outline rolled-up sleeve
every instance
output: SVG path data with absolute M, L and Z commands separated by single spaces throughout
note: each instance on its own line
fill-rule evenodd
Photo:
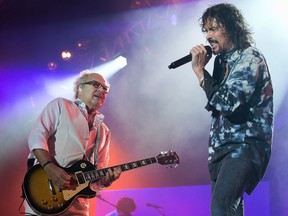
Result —
M 61 101 L 56 99 L 52 101 L 45 107 L 40 115 L 37 119 L 28 137 L 28 142 L 29 148 L 31 152 L 35 149 L 43 149 L 49 151 L 48 144 L 48 140 L 51 135 L 56 131 L 58 123 L 59 123 L 59 115 L 61 111 Z

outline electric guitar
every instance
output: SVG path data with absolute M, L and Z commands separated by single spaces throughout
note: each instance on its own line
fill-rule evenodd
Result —
M 98 170 L 95 170 L 95 166 L 88 161 L 84 160 L 81 160 L 75 163 L 71 167 L 65 168 L 61 167 L 77 182 L 76 190 L 61 190 L 52 182 L 44 171 L 40 164 L 38 164 L 30 168 L 25 175 L 23 184 L 22 186 L 24 194 L 29 205 L 35 212 L 41 215 L 58 215 L 66 211 L 76 197 L 80 197 L 91 198 L 96 196 L 96 192 L 91 190 L 89 186 L 91 181 L 97 181 L 104 177 L 108 171 L 109 168 L 112 169 L 117 167 L 121 169 L 122 172 L 149 165 L 156 163 L 163 165 L 167 165 L 172 164 L 176 166 L 180 163 L 178 155 L 174 152 L 168 151 L 170 152 L 161 152 L 158 156 L 136 161 L 110 167 Z

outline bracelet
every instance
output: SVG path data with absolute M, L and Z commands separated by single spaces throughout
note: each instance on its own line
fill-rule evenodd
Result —
M 44 170 L 44 167 L 50 163 L 54 163 L 53 162 L 52 160 L 49 160 L 43 164 L 42 167 Z
M 202 87 L 203 89 L 205 82 L 204 84 L 205 80 L 203 76 L 199 82 L 200 87 Z

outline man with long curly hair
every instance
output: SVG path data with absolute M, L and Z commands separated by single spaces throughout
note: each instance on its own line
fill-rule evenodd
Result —
M 233 4 L 222 3 L 210 7 L 204 12 L 200 20 L 200 24 L 215 57 L 214 67 L 212 76 L 205 70 L 205 66 L 211 58 L 203 44 L 191 48 L 192 62 L 192 68 L 206 94 L 208 101 L 206 109 L 212 113 L 212 119 L 209 137 L 209 153 L 208 162 L 211 181 L 212 194 L 211 205 L 211 215 L 216 216 L 244 215 L 244 205 L 243 196 L 245 192 L 251 194 L 263 176 L 270 158 L 273 130 L 273 90 L 269 70 L 264 56 L 256 47 L 252 46 L 253 42 L 252 34 L 241 13 Z

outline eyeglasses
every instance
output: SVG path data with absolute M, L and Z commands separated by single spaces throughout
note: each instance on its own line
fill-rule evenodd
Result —
M 91 85 L 96 88 L 98 89 L 101 85 L 101 87 L 107 95 L 108 91 L 109 93 L 110 87 L 109 86 L 105 86 L 98 82 L 94 80 L 90 81 L 83 83 L 80 84 L 84 84 Z

